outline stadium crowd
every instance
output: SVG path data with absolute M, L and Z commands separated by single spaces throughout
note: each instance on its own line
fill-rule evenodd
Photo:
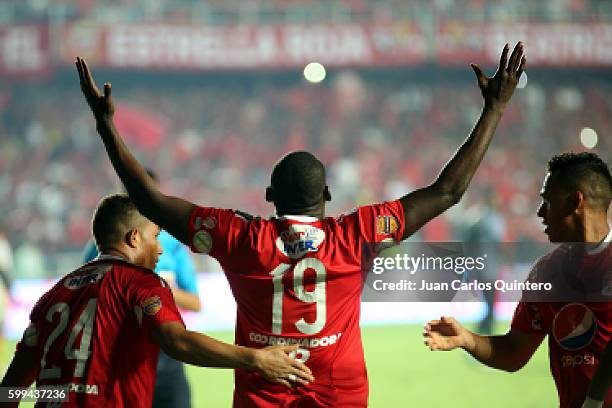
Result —
M 324 86 L 277 79 L 242 83 L 235 76 L 162 82 L 149 78 L 121 85 L 116 124 L 146 164 L 159 171 L 162 190 L 213 206 L 244 209 L 265 217 L 273 211 L 264 198 L 264 188 L 269 184 L 269 168 L 288 150 L 305 149 L 315 152 L 328 167 L 332 199 L 328 213 L 335 214 L 378 199 L 391 199 L 433 180 L 436 173 L 472 126 L 480 108 L 479 96 L 471 83 L 404 82 L 390 75 L 361 75 L 347 70 L 334 75 Z M 90 214 L 101 196 L 118 190 L 118 182 L 103 155 L 87 111 L 83 108 L 78 90 L 67 84 L 47 85 L 29 84 L 3 88 L 0 97 L 0 134 L 4 144 L 0 154 L 0 199 L 3 203 L 0 219 L 13 246 L 29 249 L 23 257 L 28 263 L 43 253 L 80 249 L 90 236 Z M 427 225 L 417 239 L 446 240 L 457 238 L 461 228 L 473 218 L 473 209 L 486 190 L 492 188 L 501 199 L 501 211 L 508 224 L 505 241 L 542 240 L 541 227 L 534 216 L 542 171 L 548 157 L 561 151 L 583 149 L 578 135 L 585 125 L 601 132 L 612 127 L 612 101 L 609 86 L 594 81 L 580 86 L 532 82 L 515 96 L 516 101 L 507 110 L 492 146 L 460 206 Z M 610 138 L 599 137 L 599 151 L 611 151 Z
M 0 0 L 0 19 L 16 21 L 20 20 L 45 22 L 50 18 L 71 21 L 77 20 L 107 22 L 118 22 L 163 21 L 171 23 L 205 22 L 211 24 L 264 23 L 313 23 L 358 21 L 377 22 L 421 20 L 435 18 L 443 20 L 447 18 L 475 21 L 523 21 L 527 20 L 548 21 L 576 21 L 609 20 L 612 16 L 612 7 L 607 0 L 552 0 L 544 1 L 516 0 L 500 2 L 489 2 L 481 0 L 441 0 L 431 1 L 423 0 L 407 2 L 399 0 L 368 1 L 364 0 L 339 0 L 320 2 L 313 2 L 305 0 L 260 0 L 248 2 L 248 7 L 240 0 L 215 0 L 204 2 L 193 0 L 116 0 L 102 3 L 91 0 L 70 1 L 66 0 L 26 0 L 22 1 Z

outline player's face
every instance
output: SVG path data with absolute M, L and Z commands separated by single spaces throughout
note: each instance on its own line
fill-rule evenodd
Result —
M 158 236 L 160 232 L 160 228 L 155 224 L 149 221 L 148 220 L 140 231 L 141 237 L 141 246 L 142 266 L 152 270 L 155 269 L 159 256 L 163 251 L 160 243 L 158 239 Z
M 548 173 L 545 177 L 540 194 L 542 198 L 542 202 L 537 213 L 538 217 L 542 218 L 542 221 L 545 226 L 545 233 L 551 242 L 571 242 L 575 241 L 576 226 L 573 218 L 574 210 L 572 204 L 571 193 L 569 193 L 562 188 L 559 181 Z

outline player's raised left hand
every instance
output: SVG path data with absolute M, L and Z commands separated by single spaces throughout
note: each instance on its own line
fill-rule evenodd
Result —
M 98 120 L 111 120 L 115 110 L 111 95 L 111 83 L 104 83 L 103 94 L 102 94 L 97 87 L 91 73 L 85 60 L 77 56 L 75 62 L 79 77 L 81 89 L 97 121 Z
M 424 338 L 424 343 L 433 351 L 447 351 L 466 346 L 469 340 L 468 337 L 468 331 L 462 326 L 458 322 L 455 318 L 442 316 L 439 320 L 432 320 L 425 325 L 423 334 Z
M 524 48 L 522 42 L 518 42 L 508 60 L 509 47 L 507 43 L 504 47 L 500 59 L 499 65 L 497 70 L 493 77 L 487 77 L 478 65 L 470 64 L 476 75 L 481 92 L 487 106 L 497 108 L 503 108 L 512 96 L 526 65 L 526 59 L 524 55 Z
M 297 345 L 286 346 L 276 345 L 257 350 L 255 366 L 257 372 L 270 382 L 283 385 L 290 387 L 297 384 L 305 385 L 314 380 L 311 370 L 304 364 L 294 358 L 290 357 L 290 353 L 295 353 L 297 350 Z

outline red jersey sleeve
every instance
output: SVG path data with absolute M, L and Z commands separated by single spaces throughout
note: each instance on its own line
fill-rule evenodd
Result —
M 522 332 L 531 333 L 540 333 L 545 334 L 545 331 L 542 325 L 542 321 L 536 304 L 528 302 L 521 302 L 517 306 L 512 319 L 511 328 Z
M 133 307 L 139 324 L 147 337 L 149 337 L 152 329 L 158 325 L 165 322 L 177 321 L 184 325 L 182 318 L 177 308 L 171 291 L 163 279 L 152 272 L 144 271 L 136 271 L 134 279 L 130 283 L 128 290 L 128 301 L 131 307 Z
M 196 207 L 192 213 L 189 222 L 189 237 L 190 247 L 193 252 L 208 254 L 220 261 L 226 258 L 239 244 L 244 237 L 248 227 L 248 220 L 244 215 L 236 211 L 223 209 L 203 207 Z
M 377 243 L 390 241 L 401 242 L 404 231 L 404 210 L 400 200 L 381 203 L 365 206 L 358 208 L 357 213 L 359 225 L 359 230 L 363 240 L 370 243 Z
M 16 350 L 21 351 L 36 352 L 39 347 L 39 339 L 38 341 L 41 319 L 44 318 L 42 310 L 49 296 L 50 291 L 48 291 L 38 300 L 30 313 L 30 322 L 28 326 L 25 330 L 22 337 L 16 345 Z

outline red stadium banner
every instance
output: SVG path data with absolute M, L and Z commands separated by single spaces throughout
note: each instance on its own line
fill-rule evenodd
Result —
M 510 24 L 506 25 L 488 24 L 447 23 L 439 26 L 435 38 L 435 55 L 432 60 L 444 66 L 463 65 L 470 62 L 497 64 L 500 50 L 505 42 L 514 43 L 520 40 L 524 42 L 530 67 L 543 66 L 569 68 L 592 67 L 603 67 L 612 65 L 612 24 L 597 23 L 587 25 L 583 24 L 563 23 Z
M 330 66 L 382 66 L 416 64 L 425 61 L 427 45 L 419 27 L 413 24 L 396 24 L 388 26 L 340 25 L 328 25 L 306 26 L 299 25 L 234 27 L 204 27 L 142 24 L 138 25 L 119 25 L 97 30 L 93 27 L 80 25 L 71 27 L 64 33 L 63 60 L 72 59 L 78 53 L 109 67 L 124 68 L 180 69 L 236 69 L 291 68 L 300 67 L 311 61 L 317 61 Z M 88 32 L 91 37 L 84 39 L 83 32 Z
M 29 25 L 5 25 L 0 27 L 0 76 L 25 77 L 40 76 L 49 72 L 50 64 L 50 54 L 48 36 L 48 31 L 45 26 Z
M 563 23 L 495 24 L 455 22 L 434 22 L 433 27 L 407 22 L 383 25 L 377 24 L 361 24 L 249 26 L 200 26 L 157 24 L 130 24 L 107 26 L 89 23 L 68 24 L 58 36 L 58 58 L 62 64 L 72 64 L 75 55 L 83 55 L 93 64 L 100 67 L 136 69 L 185 70 L 242 70 L 302 68 L 308 62 L 316 61 L 331 67 L 409 67 L 430 63 L 445 67 L 464 66 L 471 61 L 484 65 L 495 65 L 501 48 L 505 42 L 525 41 L 530 67 L 547 66 L 565 68 L 612 67 L 612 24 L 601 23 L 585 24 Z M 10 44 L 2 47 L 2 63 L 0 74 L 8 72 L 39 72 L 49 65 L 48 37 L 43 29 L 35 27 L 8 26 L 0 29 L 0 44 Z

